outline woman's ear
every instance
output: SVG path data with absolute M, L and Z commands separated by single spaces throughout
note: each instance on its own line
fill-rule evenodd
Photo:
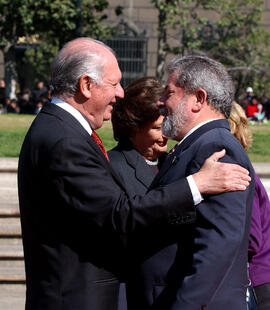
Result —
M 91 97 L 91 91 L 93 83 L 92 79 L 87 75 L 82 75 L 79 80 L 78 83 L 78 91 L 87 99 Z

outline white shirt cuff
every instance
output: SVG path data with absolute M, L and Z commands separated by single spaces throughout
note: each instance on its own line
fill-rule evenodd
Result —
M 189 175 L 187 178 L 187 180 L 189 184 L 190 189 L 193 197 L 194 204 L 195 206 L 199 204 L 203 199 L 193 178 L 192 175 Z

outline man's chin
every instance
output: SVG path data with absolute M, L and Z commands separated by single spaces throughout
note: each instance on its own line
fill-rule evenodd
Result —
M 107 112 L 108 113 L 104 114 L 103 120 L 106 121 L 110 120 L 111 118 L 111 113 Z
M 110 120 L 111 119 L 113 107 L 110 105 L 108 105 L 106 109 L 103 117 L 104 121 Z

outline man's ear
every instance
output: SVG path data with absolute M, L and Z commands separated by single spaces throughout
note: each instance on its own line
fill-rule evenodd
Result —
M 91 96 L 91 92 L 93 84 L 93 82 L 91 78 L 87 75 L 82 75 L 79 80 L 78 83 L 78 91 L 86 98 L 90 98 Z
M 193 106 L 193 111 L 198 112 L 202 109 L 203 105 L 207 103 L 207 94 L 205 90 L 204 89 L 200 89 L 196 91 L 195 94 L 194 93 L 196 99 Z

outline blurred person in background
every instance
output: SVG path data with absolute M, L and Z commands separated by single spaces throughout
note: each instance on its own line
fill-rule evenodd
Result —
M 251 104 L 251 102 L 253 95 L 253 91 L 252 87 L 247 87 L 246 90 L 246 95 L 245 99 L 247 99 Z
M 259 100 L 260 99 L 256 96 L 253 96 L 251 100 L 251 103 L 248 104 L 246 108 L 246 114 L 249 121 L 255 121 L 260 123 L 263 122 L 264 117 L 263 106 Z
M 5 86 L 5 82 L 2 78 L 0 81 L 0 105 L 1 103 L 4 108 L 5 106 L 5 100 L 6 98 L 5 89 L 6 91 Z
M 246 93 L 242 100 L 240 100 L 240 104 L 243 108 L 245 111 L 247 107 L 247 105 L 251 104 L 251 102 L 253 95 L 253 91 L 252 87 L 247 87 L 246 89 Z
M 18 104 L 20 109 L 20 113 L 23 114 L 33 114 L 35 109 L 35 105 L 32 99 L 31 92 L 32 91 L 28 88 L 24 89 L 22 93 L 21 93 L 19 97 Z
M 249 261 L 249 275 L 253 289 L 254 287 L 255 294 L 258 304 L 258 310 L 270 310 L 270 204 L 268 195 L 262 183 L 256 173 L 254 171 L 255 181 L 255 189 L 252 210 L 248 253 Z M 252 137 L 247 118 L 244 111 L 240 105 L 234 102 L 229 120 L 231 132 L 240 142 L 246 151 L 249 149 L 252 143 Z M 252 297 L 253 290 L 249 290 L 251 298 L 249 306 L 249 310 L 253 310 L 257 308 Z
M 9 113 L 14 113 L 19 114 L 20 112 L 20 108 L 18 104 L 16 99 L 14 99 L 6 98 L 6 112 Z
M 263 110 L 265 114 L 265 120 L 270 120 L 270 101 L 265 95 L 260 98 L 260 102 L 261 102 L 263 106 Z
M 36 86 L 33 90 L 31 96 L 32 96 L 31 100 L 32 99 L 35 105 L 42 100 L 42 97 L 47 97 L 48 93 L 48 88 L 45 86 L 43 81 L 38 81 Z

